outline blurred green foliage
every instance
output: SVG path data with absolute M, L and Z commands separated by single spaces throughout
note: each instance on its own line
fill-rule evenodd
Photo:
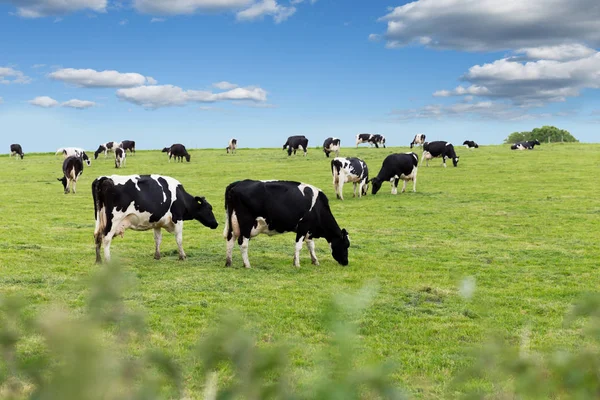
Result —
M 557 128 L 553 126 L 544 126 L 540 128 L 535 128 L 531 131 L 517 132 L 512 133 L 503 141 L 508 144 L 524 141 L 537 140 L 542 143 L 571 142 L 579 142 L 571 133 L 566 130 Z

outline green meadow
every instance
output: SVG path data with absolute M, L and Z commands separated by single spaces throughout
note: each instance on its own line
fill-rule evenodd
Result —
M 114 159 L 101 156 L 83 171 L 75 194 L 64 195 L 60 181 L 62 158 L 51 154 L 26 154 L 22 161 L 3 156 L 0 163 L 0 295 L 18 294 L 27 300 L 26 314 L 44 313 L 50 304 L 60 304 L 76 314 L 83 312 L 89 292 L 85 283 L 100 267 L 94 263 L 94 211 L 90 183 L 100 175 L 161 174 L 177 178 L 190 194 L 207 197 L 221 226 L 212 231 L 194 220 L 185 223 L 183 243 L 188 259 L 179 262 L 174 236 L 163 232 L 162 260 L 154 260 L 153 232 L 127 231 L 112 242 L 112 255 L 136 280 L 126 296 L 126 304 L 143 311 L 150 331 L 146 341 L 130 345 L 132 355 L 147 346 L 162 349 L 184 365 L 182 372 L 190 398 L 201 398 L 202 378 L 187 354 L 222 315 L 234 310 L 264 348 L 280 342 L 290 346 L 291 380 L 306 385 L 329 337 L 323 316 L 332 298 L 342 293 L 353 294 L 368 285 L 376 289 L 372 303 L 358 319 L 358 363 L 393 361 L 393 380 L 413 398 L 449 398 L 466 388 L 456 384 L 456 377 L 475 362 L 474 352 L 496 335 L 519 347 L 526 335 L 528 350 L 577 349 L 584 345 L 580 325 L 564 328 L 564 316 L 585 293 L 598 291 L 600 284 L 600 144 L 543 144 L 532 151 L 510 151 L 508 146 L 483 146 L 473 151 L 458 146 L 459 166 L 443 168 L 439 159 L 430 160 L 429 167 L 419 167 L 416 194 L 409 181 L 406 193 L 391 196 L 389 182 L 374 196 L 352 198 L 352 184 L 345 184 L 344 201 L 335 200 L 329 162 L 321 150 L 311 147 L 307 157 L 291 156 L 280 149 L 239 149 L 234 156 L 215 149 L 192 149 L 190 163 L 170 163 L 161 151 L 138 151 L 121 170 L 114 170 Z M 334 261 L 323 238 L 316 241 L 320 266 L 312 266 L 306 246 L 301 253 L 301 268 L 293 268 L 294 235 L 260 236 L 250 241 L 249 254 L 252 270 L 243 269 L 240 251 L 236 246 L 232 268 L 225 268 L 224 189 L 230 182 L 247 178 L 303 181 L 321 188 L 329 198 L 333 215 L 350 236 L 349 265 L 343 268 Z M 367 162 L 371 177 L 375 177 L 386 154 L 409 151 L 408 147 L 380 149 L 343 147 L 340 156 L 358 156 Z M 35 344 L 22 348 L 25 357 L 35 357 Z

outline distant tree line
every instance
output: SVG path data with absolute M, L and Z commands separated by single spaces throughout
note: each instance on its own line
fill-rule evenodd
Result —
M 537 140 L 543 143 L 554 142 L 577 142 L 579 141 L 566 130 L 557 128 L 553 126 L 544 126 L 540 128 L 535 128 L 531 131 L 517 132 L 512 133 L 505 139 L 505 143 L 514 143 L 522 141 Z

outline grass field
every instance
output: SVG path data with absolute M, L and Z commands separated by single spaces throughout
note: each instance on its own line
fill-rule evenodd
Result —
M 350 183 L 345 186 L 345 201 L 335 201 L 329 163 L 320 150 L 310 148 L 308 157 L 289 157 L 281 149 L 240 149 L 234 157 L 221 150 L 193 150 L 191 163 L 168 163 L 165 154 L 158 151 L 140 151 L 129 159 L 121 174 L 165 174 L 180 180 L 190 194 L 207 196 L 221 225 L 213 231 L 195 222 L 186 222 L 183 243 L 189 259 L 179 262 L 174 237 L 165 232 L 162 245 L 163 259 L 153 260 L 153 232 L 128 232 L 113 241 L 112 255 L 137 277 L 137 286 L 128 296 L 128 302 L 145 310 L 151 331 L 149 345 L 159 347 L 181 359 L 224 310 L 237 310 L 265 347 L 276 340 L 292 343 L 293 378 L 302 382 L 328 336 L 321 317 L 331 297 L 340 293 L 353 293 L 372 281 L 379 287 L 375 300 L 360 321 L 361 356 L 366 360 L 393 360 L 399 364 L 394 379 L 413 396 L 421 398 L 447 397 L 451 379 L 472 361 L 468 350 L 486 341 L 492 331 L 518 344 L 525 329 L 529 331 L 531 348 L 559 347 L 574 348 L 582 345 L 579 331 L 562 329 L 563 315 L 583 293 L 598 290 L 600 250 L 600 144 L 545 144 L 532 151 L 514 152 L 506 146 L 484 146 L 474 151 L 458 148 L 459 167 L 442 168 L 438 159 L 419 169 L 417 191 L 392 196 L 387 183 L 377 195 L 352 199 Z M 25 160 L 0 159 L 0 293 L 22 293 L 30 302 L 29 313 L 55 301 L 80 311 L 87 295 L 82 282 L 96 270 L 93 242 L 94 214 L 90 186 L 94 177 L 116 173 L 113 160 L 100 158 L 84 169 L 76 195 L 64 195 L 60 182 L 62 158 L 48 154 L 26 154 Z M 293 268 L 294 234 L 252 239 L 249 249 L 252 270 L 244 270 L 238 248 L 234 253 L 234 268 L 224 268 L 225 256 L 223 194 L 227 183 L 246 178 L 299 180 L 320 187 L 330 199 L 331 208 L 340 226 L 347 229 L 351 237 L 350 266 L 342 267 L 333 260 L 323 239 L 316 241 L 321 266 L 312 266 L 306 248 L 301 252 L 301 269 Z M 362 157 L 375 177 L 385 156 L 408 148 L 363 148 L 342 148 L 341 155 Z M 198 389 L 194 368 L 183 371 L 192 389 Z M 460 296 L 466 282 L 476 284 L 473 297 Z

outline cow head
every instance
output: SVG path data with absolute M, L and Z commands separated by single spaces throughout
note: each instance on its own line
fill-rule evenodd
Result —
M 67 186 L 67 180 L 65 176 L 61 177 L 63 178 L 57 178 L 57 180 L 61 182 L 63 185 L 64 189 L 64 193 L 67 194 L 69 193 Z
M 23 159 L 24 157 L 24 153 L 20 153 L 20 158 Z
M 348 250 L 350 243 L 347 231 L 343 228 L 341 231 L 341 237 L 337 237 L 332 240 L 330 244 L 333 258 L 340 264 L 344 266 L 348 265 Z
M 170 148 L 168 147 L 166 147 L 162 149 L 163 154 L 165 152 L 169 152 Z
M 100 145 L 98 149 L 94 152 L 94 159 L 97 159 L 99 154 L 102 152 L 103 152 L 107 149 L 102 145 Z
M 92 165 L 91 164 L 91 162 L 89 158 L 85 152 L 82 152 L 81 155 L 82 160 L 85 161 L 88 166 Z
M 459 160 L 459 156 L 454 157 L 456 158 L 452 158 L 452 160 L 454 167 L 457 167 Z
M 193 218 L 195 219 L 204 225 L 212 229 L 216 229 L 218 226 L 218 222 L 217 222 L 212 210 L 212 206 L 206 201 L 205 197 L 195 197 L 196 204 L 191 211 Z
M 185 157 L 187 162 L 190 162 L 191 156 L 190 154 L 186 154 Z
M 541 143 L 536 139 L 532 141 L 534 142 L 533 143 L 536 145 L 541 145 Z
M 380 189 L 382 185 L 382 181 L 381 180 L 377 178 L 374 178 L 370 181 L 372 185 L 372 194 L 375 195 Z

